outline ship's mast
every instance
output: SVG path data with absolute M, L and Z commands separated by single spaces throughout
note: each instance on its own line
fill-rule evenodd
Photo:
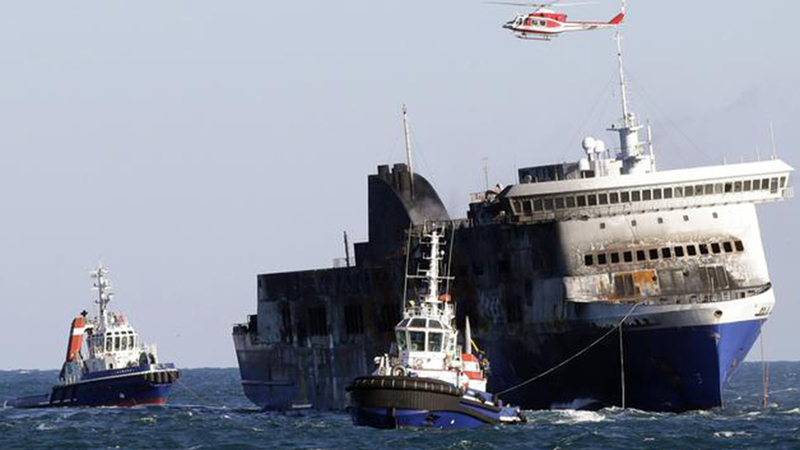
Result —
M 620 154 L 618 158 L 622 161 L 622 174 L 646 173 L 655 171 L 654 156 L 651 150 L 649 155 L 642 151 L 643 144 L 640 140 L 638 133 L 642 128 L 629 106 L 621 43 L 621 33 L 616 33 L 614 37 L 617 45 L 617 52 L 619 79 L 623 117 L 620 126 L 613 126 L 608 130 L 618 133 L 620 142 Z
M 621 35 L 617 32 L 615 39 L 617 45 L 617 49 L 619 77 L 622 104 L 623 122 L 625 128 L 630 128 L 634 125 L 632 121 L 629 113 L 627 93 L 626 85 L 625 81 L 623 60 L 621 44 Z
M 407 114 L 407 109 L 405 104 L 403 104 L 402 108 L 404 131 L 406 150 L 407 161 L 409 178 L 409 182 L 411 197 L 413 200 L 414 196 L 414 175 L 412 157 L 412 153 L 410 135 L 410 128 L 408 123 Z
M 96 302 L 99 306 L 99 318 L 101 327 L 107 325 L 107 315 L 106 306 L 111 300 L 113 295 L 110 284 L 106 276 L 109 271 L 100 264 L 96 270 L 91 272 L 90 275 L 94 280 L 93 285 L 93 289 L 97 291 L 98 295 Z

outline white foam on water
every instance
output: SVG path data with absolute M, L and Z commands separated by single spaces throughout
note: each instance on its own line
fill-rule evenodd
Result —
M 597 412 L 592 411 L 574 410 L 563 410 L 558 412 L 562 418 L 555 421 L 556 424 L 567 424 L 584 423 L 601 422 L 606 420 L 605 416 Z
M 57 428 L 55 425 L 48 425 L 44 423 L 41 423 L 34 428 L 39 431 L 44 431 L 53 430 Z
M 714 432 L 713 436 L 719 438 L 729 438 L 737 436 L 751 436 L 751 434 L 743 431 L 717 431 L 719 432 Z
M 785 411 L 780 412 L 783 414 L 800 414 L 800 407 L 798 407 Z

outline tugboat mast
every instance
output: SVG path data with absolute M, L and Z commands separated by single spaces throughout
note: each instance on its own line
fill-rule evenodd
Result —
M 106 306 L 111 300 L 113 295 L 110 284 L 106 276 L 108 270 L 101 265 L 100 264 L 96 270 L 91 272 L 91 276 L 94 280 L 93 285 L 98 294 L 98 298 L 95 302 L 99 305 L 99 316 L 100 324 L 104 327 L 107 323 L 107 315 Z

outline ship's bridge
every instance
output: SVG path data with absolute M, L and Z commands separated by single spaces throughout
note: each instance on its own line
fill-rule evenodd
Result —
M 793 168 L 781 160 L 776 160 L 615 176 L 606 176 L 587 178 L 559 177 L 560 173 L 566 175 L 569 171 L 535 168 L 519 170 L 523 182 L 508 187 L 498 197 L 510 222 L 521 223 L 573 220 L 661 210 L 682 209 L 705 206 L 739 203 L 760 203 L 777 201 L 793 196 L 793 188 L 788 185 Z M 538 178 L 549 181 L 533 181 L 531 174 L 545 175 Z

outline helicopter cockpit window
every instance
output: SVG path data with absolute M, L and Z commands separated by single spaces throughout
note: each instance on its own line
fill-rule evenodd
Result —
M 431 319 L 430 321 L 429 319 L 428 327 L 431 328 L 436 328 L 441 329 L 442 327 L 441 323 L 437 320 L 435 320 Z
M 424 328 L 426 325 L 426 320 L 421 318 L 414 318 L 416 319 L 412 319 L 409 326 L 412 327 L 417 327 Z
M 399 331 L 396 333 L 397 339 L 398 349 L 401 351 L 405 351 L 407 347 L 406 332 L 404 331 Z
M 401 321 L 397 326 L 399 328 L 405 327 L 408 324 L 409 320 L 410 319 L 405 319 Z
M 425 351 L 425 333 L 421 331 L 413 331 L 409 332 L 410 344 L 410 351 Z
M 432 332 L 428 334 L 428 351 L 435 352 L 440 352 L 442 349 L 442 333 L 436 332 Z

